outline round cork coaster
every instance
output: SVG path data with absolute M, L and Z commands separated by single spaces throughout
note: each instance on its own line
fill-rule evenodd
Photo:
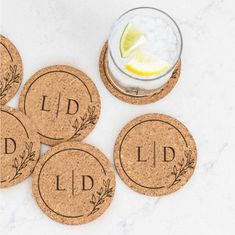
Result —
M 148 114 L 139 117 L 133 120 L 124 127 L 120 133 L 117 139 L 114 150 L 115 165 L 119 175 L 128 186 L 139 193 L 150 196 L 157 196 L 169 194 L 176 191 L 186 184 L 189 179 L 193 174 L 196 163 L 197 156 L 196 145 L 192 136 L 184 125 L 172 117 L 160 114 Z
M 74 225 L 87 223 L 102 215 L 109 206 L 113 198 L 115 190 L 115 181 L 113 168 L 107 158 L 96 148 L 87 144 L 76 142 L 65 142 L 50 149 L 39 162 L 36 167 L 33 176 L 33 193 L 40 208 L 52 219 L 61 223 Z
M 87 75 L 81 71 L 72 67 L 64 65 L 57 65 L 44 68 L 35 73 L 27 82 L 24 87 L 20 96 L 19 105 L 19 109 L 32 119 L 34 123 L 36 123 L 41 142 L 50 145 L 55 145 L 68 140 L 76 141 L 80 141 L 86 137 L 96 125 L 100 112 L 100 101 L 99 94 L 95 85 Z
M 107 63 L 108 43 L 106 42 L 102 49 L 100 56 L 99 63 L 99 65 L 100 75 L 103 82 L 106 87 L 114 96 L 123 101 L 132 104 L 140 105 L 149 104 L 155 102 L 165 97 L 175 86 L 179 78 L 181 70 L 181 62 L 179 62 L 174 71 L 172 75 L 172 76 L 167 83 L 156 91 L 157 92 L 150 96 L 134 96 L 126 94 L 115 86 L 109 77 Z
M 19 88 L 22 81 L 23 73 L 23 67 L 21 58 L 19 53 L 16 47 L 6 38 L 2 35 L 0 35 L 0 60 L 1 58 L 0 67 L 0 105 L 3 105 L 9 101 L 16 93 Z
M 9 187 L 19 183 L 28 177 L 32 172 L 39 158 L 40 150 L 40 144 L 39 137 L 35 128 L 31 121 L 22 113 L 12 108 L 3 106 L 0 109 L 0 162 L 0 188 Z

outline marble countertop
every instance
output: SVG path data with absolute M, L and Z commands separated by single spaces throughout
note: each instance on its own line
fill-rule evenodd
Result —
M 0 195 L 0 235 L 39 235 L 44 234 L 73 235 L 77 234 L 88 235 L 128 235 L 157 234 L 166 235 L 170 234 L 211 235 L 235 235 L 235 65 L 235 0 L 200 0 L 196 1 L 188 0 L 134 0 L 130 1 L 122 0 L 33 0 L 0 0 L 0 32 L 14 42 L 21 54 L 24 65 L 24 84 L 29 77 L 40 68 L 55 64 L 67 64 L 81 69 L 89 75 L 98 87 L 102 102 L 102 111 L 99 122 L 93 132 L 84 141 L 100 148 L 113 163 L 112 153 L 115 139 L 122 127 L 130 120 L 139 115 L 151 112 L 157 112 L 170 115 L 180 120 L 189 128 L 197 143 L 198 149 L 198 164 L 194 175 L 187 185 L 177 192 L 168 196 L 153 198 L 141 195 L 129 189 L 116 174 L 117 184 L 116 194 L 113 202 L 105 214 L 93 222 L 82 226 L 70 226 L 57 223 L 47 217 L 38 207 L 33 197 L 31 189 L 31 177 L 13 188 L 1 190 Z M 177 22 L 182 30 L 184 41 L 184 48 L 182 58 L 182 72 L 181 77 L 175 89 L 166 97 L 160 101 L 150 105 L 141 106 L 129 105 L 118 100 L 109 93 L 104 86 L 99 76 L 98 65 L 99 54 L 103 44 L 107 38 L 111 25 L 120 14 L 129 9 L 138 6 L 151 6 L 159 8 L 169 13 Z M 17 107 L 20 90 L 15 97 L 7 104 L 10 106 Z M 42 152 L 46 151 L 47 147 L 43 145 Z

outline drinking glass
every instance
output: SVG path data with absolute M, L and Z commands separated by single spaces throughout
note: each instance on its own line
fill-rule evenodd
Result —
M 117 89 L 126 94 L 132 96 L 151 96 L 167 83 L 180 60 L 182 49 L 182 35 L 178 26 L 174 20 L 167 14 L 161 10 L 149 7 L 140 7 L 128 11 L 121 15 L 117 21 L 113 25 L 108 41 L 108 52 L 106 60 L 106 69 L 110 80 Z M 133 35 L 139 37 L 133 41 L 135 42 L 129 52 L 124 51 L 127 55 L 123 56 L 122 47 L 123 49 L 122 41 L 128 41 Z M 124 36 L 128 39 L 123 40 Z M 129 32 L 129 38 L 126 36 Z

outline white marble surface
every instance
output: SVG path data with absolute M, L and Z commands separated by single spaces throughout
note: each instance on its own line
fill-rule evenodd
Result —
M 84 141 L 100 148 L 113 163 L 112 152 L 115 139 L 122 126 L 138 115 L 150 112 L 158 112 L 171 115 L 182 121 L 191 131 L 194 136 L 198 146 L 198 163 L 195 174 L 188 184 L 181 190 L 171 195 L 159 198 L 153 198 L 140 195 L 131 190 L 117 177 L 117 188 L 115 198 L 109 210 L 102 216 L 92 223 L 80 226 L 67 226 L 55 222 L 42 213 L 36 204 L 31 191 L 31 178 L 14 187 L 0 191 L 0 235 L 40 235 L 44 234 L 73 235 L 77 234 L 88 235 L 121 235 L 164 234 L 217 235 L 223 234 L 230 235 L 235 234 L 235 67 L 235 0 L 131 0 L 66 0 L 0 0 L 0 11 L 1 33 L 13 41 L 19 50 L 23 59 L 25 72 L 23 83 L 35 72 L 42 67 L 55 64 L 67 64 L 80 68 L 90 75 L 98 88 L 102 99 L 102 112 L 97 127 Z M 131 8 L 144 5 L 153 6 L 164 10 L 173 16 L 180 26 L 184 37 L 183 66 L 181 79 L 172 93 L 162 100 L 154 104 L 143 106 L 135 106 L 123 103 L 115 98 L 106 90 L 99 77 L 98 66 L 99 52 L 109 32 L 112 22 L 122 13 Z M 7 105 L 17 107 L 19 92 Z

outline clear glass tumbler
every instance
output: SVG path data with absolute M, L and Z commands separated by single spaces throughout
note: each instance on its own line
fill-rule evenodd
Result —
M 178 26 L 174 20 L 169 15 L 162 11 L 151 7 L 140 7 L 128 11 L 121 16 L 114 24 L 109 37 L 108 44 L 108 51 L 106 64 L 109 78 L 116 88 L 128 95 L 135 96 L 151 96 L 167 83 L 180 60 L 182 49 L 182 35 Z

